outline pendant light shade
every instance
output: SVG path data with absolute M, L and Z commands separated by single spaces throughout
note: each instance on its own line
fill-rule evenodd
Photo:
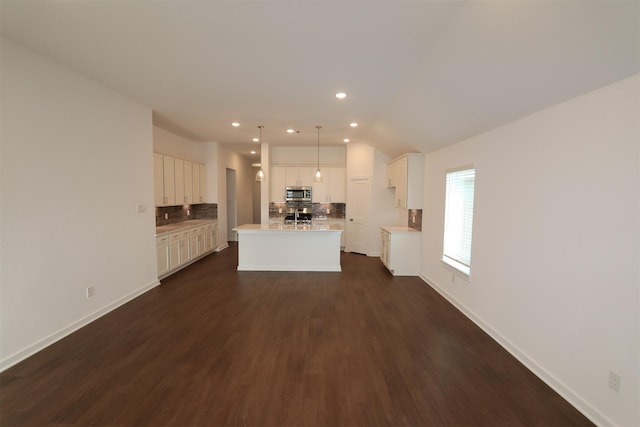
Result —
M 317 169 L 314 175 L 314 182 L 321 182 L 323 181 L 323 177 L 319 167 L 319 157 L 320 137 L 320 130 L 321 126 L 318 125 L 316 126 L 318 134 L 317 143 Z
M 260 167 L 255 178 L 256 181 L 261 182 L 265 180 L 265 175 L 264 171 L 260 165 Z M 260 141 L 262 144 L 262 130 L 264 126 L 260 126 L 262 125 L 258 126 L 260 135 Z

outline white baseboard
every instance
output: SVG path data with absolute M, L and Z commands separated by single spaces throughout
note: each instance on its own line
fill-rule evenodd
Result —
M 569 387 L 559 380 L 525 353 L 503 336 L 490 325 L 485 322 L 471 310 L 461 303 L 433 280 L 422 273 L 418 275 L 424 282 L 435 290 L 449 302 L 479 327 L 520 362 L 585 416 L 598 426 L 615 426 L 615 424 L 607 417 L 589 404 L 579 395 Z
M 160 284 L 159 280 L 155 280 L 150 283 L 90 314 L 72 323 L 60 330 L 23 349 L 0 361 L 0 373 L 40 351 L 81 328 L 137 297 Z

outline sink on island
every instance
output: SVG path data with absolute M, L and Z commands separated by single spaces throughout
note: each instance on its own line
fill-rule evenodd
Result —
M 329 224 L 295 225 L 269 224 L 245 224 L 233 229 L 238 235 L 238 271 L 316 271 L 341 272 L 340 257 L 340 238 L 343 231 L 341 227 Z

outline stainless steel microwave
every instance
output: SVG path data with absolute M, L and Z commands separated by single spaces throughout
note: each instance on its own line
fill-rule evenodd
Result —
M 286 202 L 312 202 L 312 187 L 296 186 L 286 186 L 285 189 L 285 198 Z

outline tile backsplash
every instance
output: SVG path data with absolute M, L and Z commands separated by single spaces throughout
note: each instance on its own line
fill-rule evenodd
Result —
M 160 226 L 184 221 L 198 219 L 217 219 L 217 203 L 205 203 L 203 204 L 199 204 L 178 206 L 156 207 L 156 226 Z M 168 217 L 166 220 L 164 216 Z
M 409 209 L 408 212 L 408 223 L 407 221 L 408 227 L 409 227 L 414 229 L 418 231 L 422 231 L 421 227 L 422 225 L 422 209 Z
M 288 214 L 290 209 L 295 209 L 306 208 L 310 209 L 314 216 L 315 217 L 319 217 L 331 219 L 345 219 L 346 203 L 269 203 L 269 218 L 280 218 Z M 328 209 L 330 213 L 326 213 Z

